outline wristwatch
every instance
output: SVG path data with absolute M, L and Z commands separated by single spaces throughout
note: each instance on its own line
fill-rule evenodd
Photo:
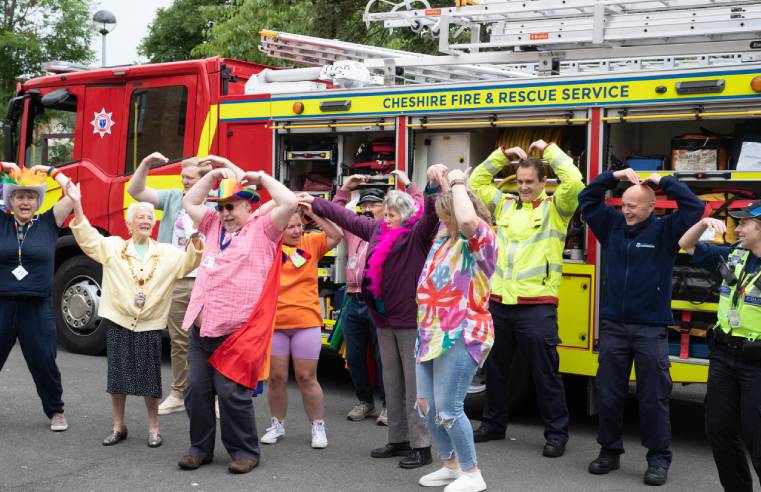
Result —
M 452 180 L 449 183 L 450 188 L 456 185 L 465 185 L 465 180 L 461 178 L 456 178 Z

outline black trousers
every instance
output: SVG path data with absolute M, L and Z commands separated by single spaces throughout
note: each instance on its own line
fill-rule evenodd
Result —
M 634 362 L 637 381 L 636 389 L 640 412 L 640 431 L 642 444 L 648 449 L 647 460 L 650 465 L 670 467 L 672 455 L 670 448 L 671 431 L 670 418 L 670 399 L 672 383 L 669 371 L 670 366 L 666 330 L 664 326 L 633 324 L 621 324 L 603 319 L 600 330 L 598 368 L 596 380 L 599 423 L 597 440 L 604 450 L 614 453 L 623 453 L 623 416 L 632 366 Z
M 0 371 L 4 365 L 11 350 L 17 339 L 41 400 L 44 413 L 50 419 L 54 413 L 64 412 L 64 404 L 62 400 L 62 387 L 60 371 L 56 363 L 57 341 L 55 322 L 52 309 L 52 301 L 50 297 L 0 297 Z
M 722 344 L 712 344 L 705 404 L 705 416 L 706 434 L 711 446 L 721 483 L 727 492 L 753 492 L 753 479 L 748 466 L 745 450 L 749 451 L 752 463 L 757 476 L 761 479 L 761 362 L 748 361 L 743 357 L 741 349 L 734 349 Z
M 208 361 L 209 357 L 227 337 L 208 338 L 200 336 L 198 327 L 190 328 L 190 340 L 188 358 L 189 366 L 188 383 L 184 399 L 190 422 L 190 445 L 189 453 L 198 458 L 213 457 L 216 431 L 216 420 L 214 406 L 214 396 L 218 395 L 220 414 L 220 426 L 222 443 L 233 460 L 259 458 L 258 438 L 251 390 L 227 378 L 214 369 Z
M 510 369 L 515 351 L 520 350 L 526 357 L 536 389 L 537 403 L 545 428 L 544 436 L 546 440 L 553 440 L 565 443 L 568 439 L 569 416 L 562 377 L 559 372 L 559 358 L 556 347 L 559 343 L 556 306 L 548 304 L 536 305 L 507 305 L 492 301 L 489 308 L 493 318 L 495 328 L 494 343 L 486 364 L 486 386 L 487 400 L 482 415 L 482 425 L 492 432 L 504 433 L 507 427 L 510 378 Z

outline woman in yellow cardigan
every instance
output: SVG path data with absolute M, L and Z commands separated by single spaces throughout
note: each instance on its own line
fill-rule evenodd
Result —
M 82 209 L 81 195 L 76 185 L 68 185 L 65 193 L 74 201 L 75 217 L 71 224 L 73 235 L 83 252 L 103 266 L 102 293 L 98 314 L 107 326 L 108 391 L 112 398 L 113 430 L 101 444 L 108 446 L 118 443 L 127 437 L 127 429 L 124 423 L 126 395 L 144 396 L 148 413 L 148 447 L 158 447 L 163 443 L 159 432 L 158 407 L 161 396 L 161 331 L 166 325 L 170 307 L 172 289 L 175 282 L 200 265 L 203 243 L 196 236 L 185 253 L 170 245 L 156 242 L 150 236 L 156 221 L 153 206 L 142 201 L 128 206 L 126 221 L 131 236 L 127 241 L 117 236 L 104 237 L 89 223 Z

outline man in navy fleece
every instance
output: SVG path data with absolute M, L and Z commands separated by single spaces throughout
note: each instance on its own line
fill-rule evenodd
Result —
M 589 466 L 589 473 L 604 474 L 619 468 L 619 456 L 624 452 L 622 438 L 623 412 L 633 360 L 636 370 L 642 444 L 647 448 L 648 467 L 643 480 L 646 484 L 661 485 L 666 482 L 668 469 L 671 462 L 669 402 L 671 390 L 666 326 L 673 323 L 671 307 L 671 288 L 673 264 L 679 249 L 678 242 L 684 232 L 701 218 L 705 206 L 688 188 L 674 177 L 653 174 L 643 183 L 632 169 L 601 173 L 579 196 L 581 213 L 603 247 L 603 297 L 599 335 L 599 366 L 596 378 L 599 417 L 598 438 L 601 448 L 599 455 Z M 678 211 L 659 218 L 654 213 L 655 195 L 648 183 L 658 186 L 678 203 Z M 631 186 L 623 193 L 621 211 L 605 204 L 605 192 L 618 187 L 619 181 L 630 182 Z

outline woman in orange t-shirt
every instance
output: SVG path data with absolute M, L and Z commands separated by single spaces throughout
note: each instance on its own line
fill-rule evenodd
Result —
M 280 276 L 280 286 L 273 338 L 267 396 L 271 414 L 271 425 L 261 439 L 263 444 L 274 444 L 285 436 L 284 423 L 288 402 L 287 388 L 289 361 L 292 357 L 296 380 L 298 384 L 307 416 L 312 424 L 312 436 L 311 447 L 324 448 L 328 445 L 324 423 L 324 402 L 323 393 L 316 376 L 317 365 L 322 343 L 321 329 L 323 324 L 318 292 L 318 277 L 317 268 L 319 260 L 343 239 L 342 230 L 330 222 L 312 215 L 311 209 L 299 208 L 298 212 L 293 214 L 283 234 L 283 263 Z M 303 219 L 305 215 L 316 222 L 325 232 L 304 233 Z

